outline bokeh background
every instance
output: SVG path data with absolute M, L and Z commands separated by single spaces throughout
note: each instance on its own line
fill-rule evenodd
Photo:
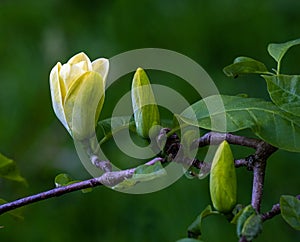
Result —
M 0 8 L 0 152 L 15 160 L 29 183 L 28 188 L 12 182 L 0 180 L 0 197 L 10 200 L 23 196 L 52 188 L 54 178 L 58 173 L 66 172 L 78 179 L 86 179 L 90 177 L 83 167 L 77 155 L 71 139 L 52 111 L 48 80 L 50 69 L 59 61 L 64 62 L 79 51 L 84 51 L 93 59 L 100 57 L 110 57 L 128 50 L 147 47 L 167 48 L 186 55 L 198 62 L 211 76 L 216 83 L 221 93 L 231 94 L 246 93 L 253 97 L 262 97 L 267 99 L 266 86 L 262 78 L 254 76 L 231 79 L 224 76 L 222 68 L 231 63 L 236 56 L 245 55 L 261 60 L 271 68 L 275 67 L 275 63 L 265 50 L 269 42 L 283 42 L 300 37 L 300 2 L 295 0 L 267 0 L 263 1 L 213 0 L 209 1 L 195 0 L 135 0 L 71 1 L 45 0 L 41 1 L 31 0 L 1 0 Z M 28 206 L 24 211 L 25 221 L 16 221 L 7 215 L 0 216 L 0 225 L 4 226 L 0 231 L 0 241 L 10 242 L 27 241 L 102 241 L 146 242 L 151 241 L 173 241 L 186 236 L 186 229 L 195 218 L 209 203 L 208 179 L 200 180 L 191 180 L 184 177 L 173 185 L 159 192 L 143 195 L 130 195 L 116 192 L 102 186 L 87 194 L 77 192 Z M 299 194 L 299 154 L 278 151 L 269 161 L 262 209 L 265 211 L 278 201 L 281 194 Z M 235 228 L 222 217 L 213 216 L 206 219 L 203 225 L 203 240 L 208 241 L 236 241 Z M 291 229 L 279 216 L 265 223 L 263 232 L 256 241 L 300 241 L 300 233 Z M 251 174 L 244 169 L 238 169 L 239 189 L 239 201 L 245 204 L 249 203 L 251 196 Z M 299 74 L 300 47 L 294 47 L 283 60 L 283 72 Z M 120 90 L 129 90 L 130 76 L 127 83 L 118 86 L 117 90 L 111 91 L 111 96 L 117 99 Z M 171 82 L 172 75 L 161 81 L 159 74 L 154 74 L 156 83 L 170 82 L 175 88 L 181 85 L 180 82 Z M 103 117 L 107 116 L 114 102 L 106 101 Z M 249 150 L 233 149 L 237 156 L 248 155 Z M 194 102 L 198 97 L 191 96 L 188 90 L 180 90 Z

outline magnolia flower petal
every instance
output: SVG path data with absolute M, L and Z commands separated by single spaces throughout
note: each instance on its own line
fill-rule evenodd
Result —
M 109 68 L 109 60 L 104 58 L 99 58 L 92 62 L 92 67 L 93 71 L 98 72 L 102 77 L 105 83 L 108 74 Z
M 91 62 L 89 58 L 85 53 L 81 52 L 77 54 L 71 58 L 68 62 L 68 64 L 73 65 L 81 62 L 85 63 L 83 67 L 84 70 L 87 71 L 92 71 L 92 66 Z
M 96 114 L 101 102 L 101 109 L 103 104 L 104 96 L 104 84 L 101 76 L 96 72 L 86 72 L 75 81 L 71 88 L 66 97 L 65 104 L 65 108 L 66 118 L 69 125 L 72 131 L 73 138 L 79 140 L 91 137 L 95 132 L 95 124 Z
M 71 135 L 71 132 L 66 120 L 65 114 L 64 112 L 63 103 L 66 91 L 65 88 L 63 81 L 59 78 L 59 72 L 61 68 L 61 63 L 58 62 L 53 68 L 50 73 L 50 89 L 52 101 L 52 105 L 55 113 L 58 118 L 64 126 L 68 131 Z
M 64 80 L 65 86 L 66 84 L 67 89 L 70 89 L 74 82 L 76 80 L 84 73 L 88 71 L 83 67 L 87 64 L 86 63 L 82 61 L 72 65 L 68 63 L 64 64 L 61 69 L 60 73 L 60 77 Z

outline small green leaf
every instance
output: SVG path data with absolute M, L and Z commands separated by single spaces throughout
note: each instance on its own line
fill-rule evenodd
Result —
M 300 116 L 300 75 L 281 75 L 271 76 L 263 75 L 263 77 L 267 83 L 268 91 L 273 102 L 280 108 L 285 111 L 294 114 L 292 115 Z
M 265 74 L 269 73 L 265 65 L 261 62 L 251 58 L 247 57 L 237 57 L 231 65 L 227 66 L 223 69 L 223 71 L 227 76 L 232 77 L 236 77 L 241 74 Z
M 68 175 L 68 174 L 63 173 L 58 175 L 55 178 L 55 183 L 56 187 L 66 186 L 67 185 L 74 181 L 75 180 Z
M 276 147 L 289 151 L 300 152 L 300 117 L 291 114 L 283 111 L 271 102 L 268 102 L 261 99 L 253 98 L 246 98 L 234 96 L 218 95 L 214 95 L 203 99 L 195 103 L 187 109 L 178 117 L 186 123 L 192 125 L 205 129 L 220 132 L 234 132 L 249 128 L 260 138 Z M 223 102 L 224 109 L 220 108 L 209 111 L 206 105 L 207 102 L 211 106 L 220 107 L 220 97 Z M 194 115 L 196 115 L 198 122 L 194 122 Z M 224 114 L 226 119 L 226 124 L 224 124 Z M 214 125 L 212 128 L 212 119 L 214 121 Z
M 133 186 L 139 182 L 146 182 L 163 176 L 167 174 L 160 162 L 157 162 L 152 165 L 145 164 L 137 167 L 132 177 L 132 178 L 125 179 L 125 180 L 113 187 L 113 189 L 120 190 L 128 189 L 129 188 Z
M 243 206 L 242 204 L 237 204 L 233 210 L 232 211 L 232 215 L 235 216 L 231 219 L 230 223 L 235 224 L 237 224 L 238 219 L 243 212 L 244 207 Z
M 245 222 L 243 226 L 243 228 L 241 234 L 243 236 L 248 240 L 246 241 L 252 241 L 262 230 L 262 221 L 261 216 L 256 214 L 252 214 Z
M 196 239 L 200 238 L 200 237 L 202 233 L 201 228 L 202 224 L 202 220 L 206 217 L 212 215 L 221 214 L 217 211 L 213 211 L 211 207 L 211 205 L 208 205 L 200 214 L 195 220 L 188 228 L 188 233 L 190 238 L 191 237 Z
M 149 138 L 149 132 L 152 127 L 160 124 L 160 117 L 158 107 L 156 103 L 153 91 L 149 80 L 146 73 L 142 68 L 138 68 L 134 76 L 131 90 L 132 104 L 136 129 L 137 133 L 141 136 L 145 138 Z
M 192 238 L 184 238 L 176 241 L 177 242 L 200 242 L 203 240 L 200 240 Z
M 256 212 L 252 206 L 250 205 L 248 205 L 235 216 L 238 216 L 236 224 L 237 224 L 237 233 L 238 237 L 240 237 L 242 236 L 242 232 L 244 225 L 246 221 L 251 215 L 256 214 Z
M 8 214 L 14 218 L 14 219 L 18 220 L 22 220 L 25 218 L 22 215 L 22 208 L 17 208 L 19 209 L 15 209 L 8 212 Z M 7 201 L 1 198 L 0 199 L 0 205 L 7 203 Z
M 26 180 L 21 176 L 18 168 L 17 167 L 16 163 L 12 160 L 4 156 L 0 153 L 0 177 L 10 180 L 20 182 L 26 184 Z
M 55 186 L 58 187 L 65 186 L 79 182 L 81 181 L 79 180 L 74 180 L 72 177 L 65 173 L 64 173 L 57 175 L 55 178 Z M 86 189 L 81 189 L 82 194 L 83 193 L 87 193 L 92 191 L 94 189 L 90 188 L 84 188 Z
M 98 123 L 97 136 L 98 139 L 101 139 L 100 144 L 100 145 L 104 143 L 108 140 L 113 137 L 114 134 L 125 129 L 129 129 L 134 132 L 135 132 L 134 121 L 131 116 L 116 116 L 118 117 L 114 117 L 99 121 Z
M 269 53 L 275 60 L 278 64 L 277 69 L 277 74 L 279 74 L 281 61 L 283 57 L 289 49 L 290 48 L 296 45 L 299 45 L 300 43 L 300 39 L 296 39 L 296 40 L 289 41 L 284 43 L 270 43 L 267 48 Z
M 286 195 L 282 195 L 280 199 L 280 204 L 281 214 L 285 221 L 293 228 L 297 230 L 300 230 L 300 200 L 295 197 Z

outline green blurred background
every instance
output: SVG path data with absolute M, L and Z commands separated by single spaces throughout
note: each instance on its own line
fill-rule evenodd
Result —
M 0 0 L 0 152 L 15 160 L 29 183 L 29 187 L 21 187 L 17 184 L 0 180 L 1 197 L 10 200 L 23 196 L 52 188 L 54 176 L 64 171 L 79 179 L 86 179 L 90 177 L 83 167 L 76 153 L 72 140 L 56 118 L 52 109 L 48 81 L 49 72 L 57 61 L 65 62 L 72 56 L 81 51 L 86 52 L 92 60 L 98 57 L 112 57 L 117 54 L 136 48 L 153 47 L 170 49 L 188 56 L 202 65 L 215 81 L 221 93 L 231 94 L 246 93 L 254 97 L 267 97 L 265 84 L 262 78 L 256 77 L 233 79 L 226 78 L 222 72 L 222 68 L 231 63 L 236 56 L 243 55 L 258 59 L 266 63 L 270 69 L 276 65 L 267 53 L 266 48 L 269 42 L 283 42 L 300 37 L 300 1 L 292 0 L 241 1 L 235 0 L 222 1 L 218 0 L 205 1 L 187 0 L 131 0 L 100 1 L 92 0 L 83 1 L 33 0 L 22 1 L 12 0 Z M 190 180 L 184 177 L 173 185 L 161 191 L 145 195 L 130 195 L 116 192 L 104 187 L 97 188 L 92 193 L 84 194 L 77 192 L 28 206 L 24 211 L 25 220 L 19 223 L 6 215 L 0 216 L 0 224 L 5 226 L 0 232 L 0 241 L 45 241 L 173 241 L 186 236 L 186 228 L 209 202 L 208 180 Z M 272 156 L 268 165 L 264 198 L 262 206 L 263 211 L 270 209 L 272 205 L 278 201 L 281 194 L 299 194 L 299 154 L 280 151 Z M 236 241 L 235 229 L 223 217 L 208 217 L 203 226 L 203 240 L 208 241 Z M 279 216 L 265 223 L 263 232 L 256 241 L 300 241 L 300 233 L 291 229 Z M 251 174 L 244 169 L 238 169 L 239 189 L 239 201 L 245 204 L 249 203 L 251 196 Z M 299 73 L 300 48 L 295 47 L 283 61 L 283 73 Z M 111 102 L 106 101 L 103 117 L 111 110 Z M 235 149 L 235 155 L 246 155 L 248 151 Z M 188 90 L 180 90 L 192 100 L 196 100 Z M 163 83 L 157 74 L 156 83 Z M 117 88 L 128 89 L 129 78 L 126 86 Z

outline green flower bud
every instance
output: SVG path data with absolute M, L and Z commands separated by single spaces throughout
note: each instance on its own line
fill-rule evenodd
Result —
M 141 136 L 145 138 L 149 138 L 149 132 L 152 127 L 156 125 L 159 125 L 160 121 L 159 111 L 155 99 L 149 80 L 145 72 L 142 68 L 138 68 L 135 74 L 133 79 L 131 92 L 134 117 L 136 128 L 137 133 Z
M 219 146 L 216 152 L 212 162 L 210 177 L 210 193 L 212 202 L 214 207 L 219 211 L 225 213 L 230 212 L 236 204 L 237 183 L 236 178 L 236 173 L 234 163 L 234 159 L 229 145 L 227 141 L 223 141 Z
M 87 56 L 83 53 L 79 53 L 70 59 L 67 63 L 63 65 L 59 62 L 52 68 L 50 75 L 50 88 L 53 108 L 56 115 L 67 130 L 74 139 L 81 140 L 88 138 L 94 134 L 95 126 L 100 114 L 104 101 L 105 85 L 105 81 L 108 73 L 109 63 L 107 59 L 101 58 L 91 62 Z

